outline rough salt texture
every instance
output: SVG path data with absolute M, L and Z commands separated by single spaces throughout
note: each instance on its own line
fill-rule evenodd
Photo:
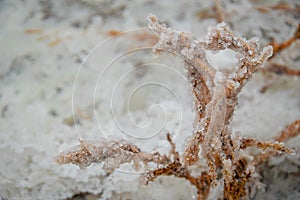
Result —
M 144 137 L 156 135 L 147 140 L 125 135 L 115 123 L 111 114 L 109 96 L 119 78 L 133 66 L 153 61 L 151 50 L 127 57 L 111 66 L 101 81 L 101 92 L 96 94 L 96 102 L 94 102 L 94 90 L 99 76 L 106 64 L 123 50 L 129 50 L 134 44 L 142 42 L 131 35 L 113 43 L 109 43 L 90 58 L 77 79 L 74 102 L 74 111 L 77 120 L 72 120 L 72 101 L 73 83 L 81 63 L 91 48 L 108 37 L 110 30 L 124 30 L 146 26 L 146 16 L 150 13 L 154 13 L 161 18 L 170 26 L 178 30 L 189 30 L 196 35 L 204 35 L 208 26 L 213 26 L 217 23 L 212 10 L 213 1 L 181 1 L 174 4 L 174 1 L 132 1 L 128 2 L 104 0 L 94 1 L 67 0 L 57 1 L 13 1 L 3 0 L 0 9 L 1 34 L 0 63 L 0 106 L 1 110 L 0 137 L 1 160 L 0 165 L 0 196 L 4 199 L 64 199 L 74 197 L 77 193 L 77 199 L 85 193 L 97 194 L 93 198 L 106 199 L 142 199 L 189 199 L 195 197 L 195 191 L 186 181 L 170 177 L 162 178 L 147 186 L 137 185 L 138 175 L 116 172 L 109 176 L 96 164 L 83 171 L 73 166 L 59 166 L 53 161 L 58 153 L 78 143 L 78 138 L 74 124 L 82 138 L 96 140 L 108 135 L 120 138 L 124 137 L 146 149 L 158 149 L 166 146 L 165 131 L 179 130 L 175 141 L 184 144 L 184 138 L 193 130 L 189 123 L 193 120 L 192 105 L 188 85 L 176 72 L 184 75 L 180 61 L 161 57 L 159 63 L 166 64 L 176 71 L 156 65 L 151 68 L 143 67 L 132 71 L 116 91 L 117 98 L 113 102 L 117 119 L 122 126 L 135 136 Z M 239 107 L 233 120 L 234 129 L 253 137 L 269 139 L 276 135 L 285 125 L 300 117 L 299 78 L 276 76 L 269 90 L 262 95 L 259 91 L 265 83 L 265 78 L 258 73 L 245 87 L 240 96 Z M 266 44 L 273 38 L 280 42 L 291 36 L 299 20 L 297 1 L 285 1 L 290 10 L 270 8 L 281 1 L 258 1 L 254 4 L 250 1 L 243 0 L 238 2 L 224 1 L 225 22 L 230 22 L 231 28 L 247 38 L 257 37 Z M 266 189 L 254 194 L 255 199 L 299 199 L 299 179 L 295 178 L 299 172 L 299 153 L 292 156 L 276 158 L 263 167 L 263 177 L 257 177 L 264 183 L 256 187 Z M 137 91 L 130 105 L 131 121 L 126 112 L 128 94 L 138 86 L 147 82 L 160 80 L 164 83 L 181 83 L 168 85 L 179 97 L 182 110 L 173 94 L 160 87 L 149 87 L 146 91 Z M 299 69 L 299 41 L 277 57 L 277 61 Z M 232 59 L 211 53 L 210 57 L 216 64 L 223 63 L 223 67 L 233 66 Z M 143 135 L 132 122 L 142 127 L 150 122 L 158 134 Z M 151 102 L 162 105 L 166 112 L 160 107 L 152 107 L 151 120 L 147 116 Z M 287 143 L 291 146 L 299 147 L 299 137 Z M 99 128 L 94 112 L 94 104 L 102 129 Z M 257 7 L 267 7 L 266 12 L 260 12 Z M 147 39 L 141 41 L 151 46 Z M 131 172 L 131 166 L 124 167 Z M 183 151 L 183 147 L 178 145 L 179 150 Z M 214 192 L 218 196 L 218 187 Z M 166 126 L 161 130 L 164 121 Z M 222 52 L 230 56 L 230 52 Z M 189 55 L 188 48 L 185 53 Z M 181 116 L 180 110 L 184 111 Z

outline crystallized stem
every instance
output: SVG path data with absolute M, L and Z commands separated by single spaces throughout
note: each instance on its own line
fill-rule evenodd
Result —
M 103 169 L 108 173 L 112 173 L 114 170 L 119 168 L 122 164 L 134 162 L 135 166 L 134 166 L 137 170 L 139 167 L 139 162 L 149 163 L 150 162 L 163 165 L 169 163 L 169 159 L 167 156 L 163 156 L 157 152 L 151 153 L 142 152 L 137 146 L 133 145 L 126 141 L 109 140 L 105 141 L 93 142 L 93 143 L 85 141 L 80 140 L 80 144 L 78 148 L 68 152 L 64 152 L 59 155 L 56 160 L 60 164 L 64 164 L 71 163 L 77 165 L 82 169 L 86 168 L 93 163 L 104 163 Z
M 281 143 L 272 141 L 264 142 L 250 138 L 244 138 L 239 134 L 231 131 L 230 122 L 235 108 L 238 103 L 237 96 L 245 84 L 256 70 L 261 67 L 272 54 L 272 46 L 260 48 L 257 39 L 247 40 L 234 33 L 223 23 L 218 24 L 215 28 L 210 28 L 206 37 L 197 39 L 193 37 L 191 33 L 175 31 L 158 22 L 157 18 L 152 15 L 148 17 L 150 28 L 159 36 L 159 40 L 153 48 L 154 53 L 158 54 L 165 51 L 180 57 L 184 62 L 195 99 L 196 110 L 192 137 L 188 140 L 182 156 L 176 150 L 176 146 L 169 133 L 167 139 L 171 147 L 169 155 L 162 155 L 158 152 L 148 153 L 141 150 L 136 146 L 126 141 L 106 140 L 94 143 L 80 141 L 79 147 L 72 151 L 60 154 L 56 161 L 61 164 L 72 163 L 83 169 L 93 163 L 104 163 L 104 171 L 111 173 L 125 163 L 133 163 L 134 169 L 140 169 L 140 163 L 146 164 L 151 163 L 157 164 L 157 168 L 146 172 L 141 175 L 141 182 L 147 185 L 149 181 L 153 181 L 159 176 L 174 176 L 180 178 L 184 178 L 197 188 L 198 199 L 207 199 L 211 186 L 223 181 L 223 199 L 239 199 L 247 195 L 246 184 L 250 179 L 255 169 L 255 164 L 252 157 L 244 151 L 249 147 L 255 147 L 261 149 L 272 149 L 268 152 L 283 152 L 288 153 L 292 152 Z M 237 66 L 226 76 L 211 65 L 206 58 L 206 51 L 220 51 L 225 49 L 230 49 L 234 51 L 238 59 Z M 292 125 L 276 139 L 281 142 L 285 138 L 299 134 L 299 121 Z M 190 168 L 199 161 L 201 156 L 206 162 L 206 172 L 202 170 L 200 175 L 196 176 L 192 175 Z
M 220 23 L 215 28 L 211 28 L 205 38 L 195 39 L 190 33 L 174 31 L 159 23 L 155 16 L 149 16 L 149 26 L 155 33 L 159 35 L 160 39 L 154 47 L 154 53 L 160 53 L 165 51 L 180 57 L 184 60 L 188 73 L 188 77 L 191 83 L 193 92 L 196 100 L 196 115 L 194 123 L 194 132 L 191 139 L 187 143 L 183 158 L 184 165 L 189 166 L 195 164 L 199 159 L 200 145 L 202 157 L 206 160 L 209 170 L 208 176 L 212 182 L 217 183 L 217 173 L 218 169 L 222 170 L 224 182 L 224 198 L 235 199 L 246 195 L 245 185 L 251 176 L 254 167 L 243 154 L 243 149 L 249 146 L 254 146 L 260 148 L 271 148 L 277 151 L 286 152 L 291 152 L 280 144 L 269 142 L 263 142 L 253 139 L 244 139 L 239 136 L 235 136 L 230 129 L 230 121 L 233 115 L 234 109 L 238 102 L 237 96 L 245 84 L 259 67 L 262 67 L 265 62 L 272 54 L 272 47 L 270 46 L 260 49 L 257 39 L 247 40 L 239 36 L 230 30 L 225 23 Z M 230 49 L 236 52 L 238 60 L 236 68 L 232 70 L 228 77 L 210 65 L 206 58 L 206 49 L 217 52 L 225 49 Z

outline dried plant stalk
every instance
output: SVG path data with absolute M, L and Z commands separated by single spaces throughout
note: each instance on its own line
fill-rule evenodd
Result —
M 298 119 L 293 122 L 285 127 L 280 133 L 278 136 L 274 137 L 274 140 L 278 142 L 286 142 L 291 139 L 297 137 L 300 133 L 300 119 Z M 255 157 L 254 162 L 255 165 L 257 165 L 263 162 L 268 158 L 271 156 L 273 156 L 277 153 L 273 151 L 266 151 Z
M 292 37 L 281 43 L 278 43 L 274 40 L 269 44 L 272 45 L 274 53 L 273 54 L 271 58 L 275 57 L 276 55 L 293 44 L 297 39 L 300 39 L 300 24 L 299 22 L 298 26 L 295 31 L 294 35 Z
M 270 152 L 281 152 L 288 153 L 292 152 L 281 143 L 273 141 L 265 142 L 250 138 L 244 138 L 239 134 L 232 131 L 230 127 L 230 122 L 235 108 L 238 103 L 237 96 L 245 84 L 256 70 L 262 67 L 265 62 L 272 54 L 272 47 L 268 46 L 261 49 L 257 39 L 246 40 L 233 32 L 223 23 L 218 24 L 215 28 L 210 28 L 206 37 L 202 38 L 194 38 L 191 33 L 174 31 L 159 23 L 156 17 L 152 15 L 148 18 L 150 27 L 160 38 L 158 42 L 153 49 L 154 53 L 158 54 L 165 51 L 178 56 L 184 61 L 195 98 L 196 116 L 194 122 L 194 131 L 191 138 L 187 143 L 183 154 L 181 156 L 176 150 L 176 146 L 168 133 L 166 138 L 172 147 L 168 155 L 162 155 L 158 152 L 150 153 L 142 151 L 136 146 L 125 141 L 107 140 L 94 145 L 81 140 L 79 149 L 69 152 L 60 154 L 56 161 L 60 163 L 72 163 L 84 168 L 92 163 L 104 163 L 104 169 L 110 173 L 125 163 L 133 163 L 137 170 L 141 164 L 156 163 L 158 168 L 145 172 L 141 177 L 142 183 L 146 184 L 150 181 L 154 181 L 159 176 L 173 176 L 186 179 L 198 189 L 198 199 L 207 199 L 211 186 L 221 183 L 223 187 L 223 199 L 238 199 L 247 195 L 246 184 L 255 170 L 253 158 L 244 150 L 249 147 L 255 147 L 263 150 L 268 148 Z M 225 75 L 210 65 L 206 58 L 206 50 L 219 51 L 229 48 L 235 52 L 239 61 L 229 75 Z M 195 165 L 200 159 L 204 159 L 208 167 L 197 176 L 191 175 L 191 166 Z
M 272 62 L 268 62 L 268 63 L 265 68 L 261 70 L 267 82 L 260 90 L 261 93 L 265 93 L 269 88 L 272 84 L 272 80 L 273 74 L 281 75 L 294 76 L 300 76 L 300 70 L 298 69 L 293 69 L 289 67 L 286 65 Z M 273 48 L 273 54 L 271 58 L 269 59 L 273 59 L 280 54 L 280 52 L 284 51 L 299 39 L 300 39 L 300 24 L 298 24 L 298 25 L 293 36 L 285 41 L 281 43 L 277 43 L 274 39 L 270 44 Z
M 286 66 L 281 64 L 271 63 L 270 63 L 266 69 L 265 70 L 265 71 L 273 73 L 280 74 L 280 75 L 282 74 L 290 76 L 300 76 L 300 70 L 294 69 L 292 69 Z
M 290 124 L 286 126 L 284 130 L 281 131 L 280 135 L 276 136 L 274 139 L 279 142 L 284 142 L 299 135 L 300 133 L 300 119 L 296 120 Z

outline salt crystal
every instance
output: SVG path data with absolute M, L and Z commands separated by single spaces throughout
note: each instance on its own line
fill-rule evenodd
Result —
M 240 85 L 240 83 L 239 82 L 235 82 L 234 85 L 234 89 L 237 89 Z
M 180 53 L 185 56 L 189 59 L 192 60 L 194 56 L 193 53 L 193 49 L 183 48 L 185 49 L 182 49 Z
M 249 40 L 249 41 L 254 43 L 258 43 L 259 42 L 259 38 L 255 37 L 254 37 Z
M 218 71 L 215 73 L 214 81 L 216 85 L 216 83 L 219 83 L 224 82 L 224 76 L 222 72 Z
M 217 24 L 217 29 L 222 29 L 226 28 L 226 23 L 224 22 L 220 22 L 222 23 Z
M 242 70 L 239 70 L 237 76 L 238 74 L 239 79 L 240 78 L 244 76 L 244 72 L 243 74 Z

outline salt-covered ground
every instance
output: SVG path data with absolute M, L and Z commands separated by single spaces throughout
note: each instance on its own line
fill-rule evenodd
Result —
M 71 165 L 60 166 L 55 163 L 55 155 L 77 144 L 79 137 L 89 140 L 98 140 L 104 137 L 124 138 L 138 145 L 145 151 L 159 150 L 163 152 L 168 150 L 165 133 L 170 132 L 178 145 L 179 150 L 183 150 L 185 139 L 192 134 L 193 108 L 193 100 L 182 63 L 179 58 L 167 55 L 157 58 L 153 57 L 151 47 L 156 40 L 147 29 L 147 15 L 151 12 L 173 29 L 190 31 L 198 37 L 205 35 L 207 28 L 217 24 L 215 12 L 212 8 L 214 1 L 162 1 L 140 0 L 129 1 L 105 0 L 35 0 L 13 1 L 5 0 L 0 2 L 0 107 L 1 111 L 0 128 L 0 195 L 1 199 L 162 199 L 193 199 L 196 190 L 185 181 L 171 177 L 163 177 L 147 186 L 138 185 L 138 175 L 128 165 L 111 175 L 105 174 L 100 165 L 93 165 L 85 170 L 81 170 Z M 268 79 L 258 72 L 240 94 L 239 106 L 232 122 L 234 130 L 239 130 L 242 134 L 267 140 L 274 136 L 288 124 L 300 117 L 300 78 L 275 75 Z M 243 1 L 223 1 L 222 7 L 225 20 L 234 31 L 247 38 L 258 37 L 264 46 L 273 38 L 280 43 L 292 36 L 300 17 L 300 4 L 295 1 L 275 1 Z M 300 168 L 299 137 L 289 141 L 287 145 L 296 148 L 297 154 L 272 159 L 261 167 L 263 173 L 257 178 L 261 181 L 260 188 L 254 195 L 252 199 L 300 199 Z M 273 60 L 300 70 L 299 40 Z M 214 65 L 225 68 L 234 65 L 234 59 L 230 53 L 226 51 L 216 55 L 210 54 L 209 58 Z M 267 83 L 271 86 L 265 93 L 261 93 L 260 89 Z M 128 31 L 114 38 L 107 39 L 120 31 Z

